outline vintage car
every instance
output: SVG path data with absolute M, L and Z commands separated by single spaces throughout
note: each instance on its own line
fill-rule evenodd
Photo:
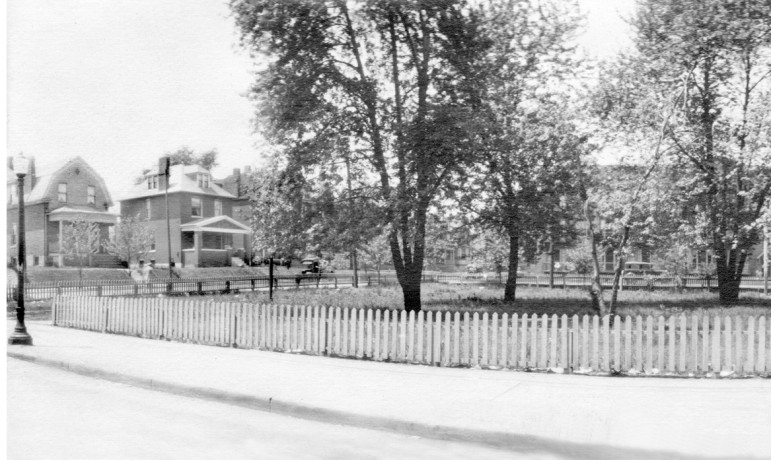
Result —
M 302 259 L 301 263 L 303 268 L 299 274 L 297 274 L 295 280 L 298 285 L 304 279 L 316 279 L 322 277 L 326 274 L 334 273 L 334 269 L 330 265 L 328 260 L 322 259 L 315 257 L 307 257 Z
M 651 263 L 647 262 L 630 261 L 625 263 L 625 267 L 624 271 L 625 275 L 658 275 L 663 273 L 658 270 L 653 269 L 653 265 Z

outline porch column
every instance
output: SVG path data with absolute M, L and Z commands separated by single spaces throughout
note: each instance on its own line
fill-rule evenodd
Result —
M 64 221 L 62 220 L 60 221 L 59 222 L 59 239 L 58 260 L 58 264 L 59 268 L 64 267 L 64 259 L 62 247 L 63 243 L 63 233 Z
M 199 267 L 201 266 L 201 260 L 202 254 L 201 256 L 202 242 L 202 231 L 199 230 L 194 232 L 194 245 L 196 256 L 196 266 Z

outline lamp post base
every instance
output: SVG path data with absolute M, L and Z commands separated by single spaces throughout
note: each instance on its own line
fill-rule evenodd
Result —
M 8 339 L 8 345 L 32 345 L 33 343 L 32 337 L 27 333 L 26 328 L 17 326 L 14 330 L 12 334 Z

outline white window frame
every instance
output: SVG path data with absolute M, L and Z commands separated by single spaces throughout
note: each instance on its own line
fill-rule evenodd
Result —
M 222 200 L 215 200 L 214 203 L 214 215 L 217 216 L 221 216 L 223 212 L 222 204 Z
M 209 175 L 207 174 L 197 174 L 197 184 L 199 188 L 209 189 Z
M 89 185 L 87 187 L 87 204 L 94 205 L 95 205 L 96 201 L 96 190 L 95 186 Z
M 152 213 L 151 215 L 152 209 L 151 199 L 149 198 L 148 197 L 145 201 L 145 209 L 147 217 L 147 219 L 151 219 Z
M 198 218 L 204 217 L 203 216 L 203 205 L 202 201 L 200 197 L 192 197 L 191 200 L 191 217 Z M 198 209 L 198 215 L 194 214 L 194 210 L 195 210 Z M 195 205 L 196 200 L 198 202 L 198 206 Z
M 58 186 L 58 197 L 57 195 L 58 202 L 62 203 L 66 203 L 67 201 L 67 183 L 59 183 Z M 61 199 L 63 195 L 64 199 Z

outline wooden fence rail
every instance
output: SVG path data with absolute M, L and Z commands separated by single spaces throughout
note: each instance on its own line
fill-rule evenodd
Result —
M 57 296 L 53 303 L 53 325 L 96 331 L 204 344 L 442 366 L 476 366 L 494 368 L 551 370 L 557 372 L 693 375 L 720 373 L 740 376 L 771 375 L 771 330 L 768 317 L 701 317 L 684 315 L 665 317 L 637 317 L 562 316 L 443 312 L 411 312 L 377 309 L 249 304 L 161 298 L 126 298 Z
M 200 294 L 208 292 L 251 291 L 268 289 L 269 277 L 257 277 L 208 278 L 184 279 L 152 279 L 145 282 L 139 282 L 132 280 L 101 280 L 37 282 L 25 284 L 25 298 L 32 300 L 50 299 L 57 295 L 122 296 L 132 296 L 162 294 Z M 274 286 L 281 288 L 321 288 L 353 285 L 353 276 L 347 275 L 305 276 L 297 283 L 297 276 L 274 276 Z M 495 277 L 490 277 L 456 274 L 426 274 L 422 279 L 426 283 L 471 284 L 501 285 L 502 281 Z M 677 286 L 672 278 L 655 278 L 627 277 L 623 279 L 622 289 L 640 289 L 659 290 L 673 289 Z M 554 286 L 562 288 L 580 288 L 590 286 L 591 282 L 588 277 L 567 275 L 555 277 Z M 396 276 L 392 274 L 378 276 L 374 275 L 359 276 L 359 284 L 363 286 L 398 284 Z M 545 275 L 524 275 L 517 278 L 517 284 L 522 286 L 549 287 L 549 277 Z M 708 280 L 701 278 L 684 278 L 682 288 L 687 289 L 713 289 L 717 287 L 716 279 Z M 763 278 L 742 278 L 741 289 L 763 291 Z M 612 277 L 604 275 L 601 279 L 604 288 L 610 288 L 612 284 Z M 16 286 L 10 286 L 7 292 L 7 301 L 15 299 Z

